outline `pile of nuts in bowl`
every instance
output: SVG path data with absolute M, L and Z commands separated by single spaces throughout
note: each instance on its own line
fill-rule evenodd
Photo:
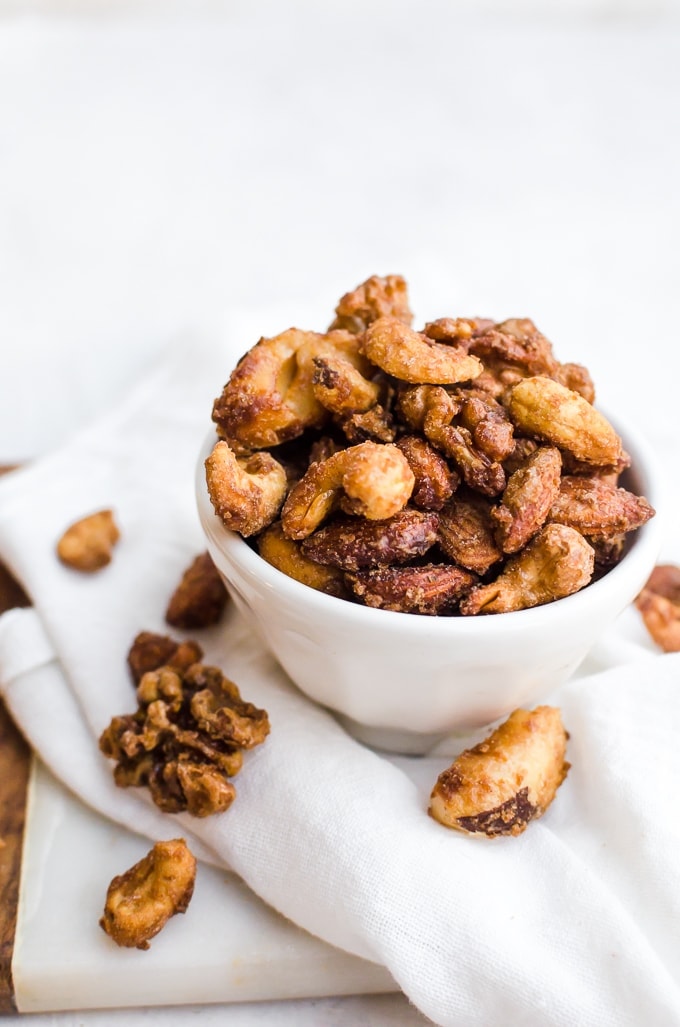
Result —
M 394 275 L 370 278 L 340 300 L 329 328 L 322 333 L 292 328 L 275 337 L 261 339 L 239 362 L 212 409 L 219 438 L 206 462 L 206 481 L 212 505 L 224 524 L 253 542 L 261 556 L 276 568 L 314 589 L 376 608 L 429 615 L 470 615 L 513 611 L 543 604 L 577 592 L 619 562 L 628 535 L 655 514 L 647 500 L 619 486 L 619 476 L 631 463 L 614 428 L 594 406 L 594 387 L 586 367 L 557 361 L 549 341 L 529 319 L 439 318 L 414 331 L 405 280 Z

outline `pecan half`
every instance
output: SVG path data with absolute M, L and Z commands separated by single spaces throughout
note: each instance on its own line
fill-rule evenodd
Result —
M 473 575 L 461 568 L 445 564 L 429 564 L 422 566 L 412 566 L 400 567 L 390 566 L 359 571 L 345 576 L 355 596 L 368 606 L 392 611 L 431 615 L 445 615 L 453 612 L 461 595 L 467 592 L 476 579 Z
M 363 568 L 404 563 L 427 552 L 437 539 L 438 516 L 435 512 L 406 509 L 388 519 L 379 521 L 368 521 L 359 517 L 340 517 L 302 542 L 303 555 L 321 564 L 328 564 L 346 571 L 353 571 Z
M 220 620 L 228 598 L 227 590 L 208 552 L 196 557 L 184 573 L 168 604 L 165 617 L 167 623 L 175 627 L 187 630 L 211 626 Z

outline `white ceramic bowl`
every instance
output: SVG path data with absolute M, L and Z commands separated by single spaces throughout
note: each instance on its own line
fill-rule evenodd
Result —
M 423 754 L 448 733 L 467 733 L 496 721 L 518 707 L 533 704 L 571 676 L 603 632 L 638 593 L 655 564 L 661 539 L 658 515 L 631 536 L 630 550 L 607 575 L 574 595 L 543 606 L 517 612 L 471 617 L 433 617 L 373 609 L 324 594 L 293 580 L 267 563 L 238 535 L 225 528 L 212 509 L 205 482 L 204 462 L 216 439 L 211 432 L 197 466 L 197 501 L 209 552 L 238 608 L 258 629 L 264 641 L 295 684 L 312 699 L 334 711 L 351 734 L 368 744 L 389 751 Z M 658 505 L 657 477 L 648 447 L 630 431 L 623 433 L 624 446 L 633 459 L 628 486 Z

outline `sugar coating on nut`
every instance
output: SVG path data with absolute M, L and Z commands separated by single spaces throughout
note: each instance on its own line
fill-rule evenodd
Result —
M 326 412 L 313 395 L 310 378 L 310 367 L 298 367 L 297 352 L 307 344 L 323 337 L 318 333 L 292 328 L 272 338 L 261 339 L 239 362 L 213 407 L 213 419 L 224 438 L 249 450 L 273 446 L 302 434 L 306 428 L 321 425 L 326 417 Z
M 575 528 L 589 540 L 606 541 L 639 528 L 653 516 L 654 510 L 644 497 L 640 497 L 623 488 L 613 486 L 598 478 L 564 475 L 560 482 L 558 492 L 550 509 L 548 519 L 556 523 L 566 524 Z
M 409 304 L 407 284 L 404 278 L 398 275 L 388 275 L 384 277 L 372 276 L 353 290 L 342 296 L 335 310 L 335 318 L 329 329 L 345 329 L 357 334 L 363 333 L 370 323 L 384 316 L 392 316 L 410 326 L 413 317 Z
M 242 699 L 238 687 L 217 668 L 194 661 L 181 666 L 159 665 L 146 670 L 138 679 L 137 690 L 138 707 L 135 712 L 114 717 L 99 738 L 100 750 L 115 762 L 114 779 L 119 787 L 147 787 L 155 804 L 165 812 L 176 813 L 185 810 L 198 818 L 225 811 L 235 799 L 235 788 L 229 779 L 240 771 L 243 760 L 242 752 L 263 743 L 270 729 L 267 712 Z M 136 671 L 152 663 L 165 648 L 163 637 L 144 634 L 136 638 L 128 662 Z M 186 656 L 191 644 L 183 643 Z M 178 644 L 173 658 L 182 649 Z
M 472 574 L 457 566 L 441 564 L 428 564 L 409 566 L 388 566 L 362 570 L 347 574 L 346 579 L 353 592 L 368 606 L 393 611 L 430 615 L 451 613 L 461 596 L 467 592 L 476 579 Z
M 285 535 L 280 521 L 276 521 L 258 536 L 257 542 L 259 555 L 270 564 L 290 577 L 320 592 L 341 597 L 345 596 L 347 591 L 341 571 L 337 567 L 327 566 L 308 557 L 303 550 L 300 542 L 290 539 Z
M 511 391 L 508 406 L 510 417 L 523 434 L 535 436 L 571 453 L 578 459 L 590 464 L 609 465 L 616 463 L 622 452 L 621 439 L 605 417 L 580 395 L 548 377 L 538 376 L 520 381 Z
M 268 452 L 258 452 L 248 457 L 238 457 L 224 440 L 219 440 L 205 463 L 208 492 L 215 511 L 226 525 L 246 537 L 257 533 L 270 524 L 276 518 L 286 495 L 287 478 L 284 468 Z
M 337 452 L 324 461 L 312 464 L 304 476 L 290 491 L 283 507 L 281 517 L 284 533 L 292 539 L 302 539 L 311 534 L 339 504 L 344 495 L 346 511 L 359 514 L 371 520 L 381 520 L 392 516 L 405 506 L 413 490 L 414 476 L 405 457 L 394 445 L 366 442 Z
M 468 833 L 482 834 L 490 837 L 521 834 L 531 821 L 541 816 L 550 805 L 570 766 L 565 760 L 567 736 L 562 723 L 560 711 L 554 707 L 540 706 L 531 711 L 518 709 L 486 739 L 460 754 L 449 767 L 440 774 L 431 794 L 429 813 L 443 825 Z
M 110 563 L 114 546 L 121 536 L 114 519 L 113 513 L 109 508 L 86 516 L 69 526 L 57 543 L 57 554 L 64 564 L 74 569 L 84 572 L 95 572 Z
M 137 686 L 145 673 L 165 665 L 182 672 L 192 664 L 201 660 L 204 650 L 193 640 L 178 642 L 170 637 L 151 632 L 143 631 L 136 636 L 128 653 L 127 661 L 133 680 Z
M 670 564 L 656 566 L 636 600 L 636 605 L 653 640 L 666 652 L 680 652 L 680 567 Z
M 329 565 L 348 571 L 354 571 L 364 568 L 404 563 L 425 554 L 436 542 L 439 517 L 434 511 L 422 511 L 407 509 L 381 521 L 369 521 L 360 517 L 339 517 L 331 524 L 318 530 L 302 542 L 302 550 L 305 555 L 320 564 Z
M 559 494 L 562 464 L 559 449 L 549 446 L 541 446 L 526 459 L 510 477 L 500 503 L 490 513 L 495 526 L 496 537 L 504 553 L 513 553 L 523 548 L 544 524 Z
M 171 597 L 165 615 L 166 622 L 172 626 L 187 630 L 207 627 L 215 624 L 220 620 L 228 598 L 227 590 L 208 552 L 196 557 L 184 572 L 178 585 Z
M 183 838 L 156 843 L 146 856 L 124 873 L 113 878 L 108 888 L 103 916 L 98 923 L 117 945 L 145 950 L 149 948 L 149 941 L 158 934 L 172 916 L 185 912 L 193 895 L 196 872 L 196 861 Z
M 440 511 L 439 517 L 438 540 L 441 547 L 453 563 L 481 575 L 485 574 L 495 564 L 502 559 L 503 553 L 496 541 L 491 513 L 493 508 L 490 502 L 481 496 L 469 494 L 467 496 L 457 495 Z
M 460 612 L 464 615 L 510 612 L 544 604 L 577 592 L 591 580 L 594 567 L 594 550 L 577 530 L 562 525 L 548 524 L 523 549 L 508 560 L 500 574 L 491 583 L 476 585 L 460 603 Z
M 371 362 L 387 373 L 405 382 L 429 384 L 452 384 L 472 379 L 481 373 L 482 366 L 479 360 L 461 348 L 437 343 L 423 334 L 412 330 L 399 319 L 392 317 L 382 317 L 372 323 L 366 330 L 363 343 L 364 351 Z
M 220 441 L 207 465 L 208 488 L 216 511 L 226 526 L 254 539 L 263 558 L 301 583 L 347 600 L 407 612 L 472 615 L 519 610 L 568 596 L 610 570 L 626 552 L 626 539 L 655 513 L 646 499 L 620 487 L 619 475 L 631 463 L 615 430 L 594 406 L 595 390 L 586 367 L 557 360 L 551 343 L 530 319 L 438 318 L 415 331 L 404 278 L 373 276 L 342 297 L 327 332 L 308 332 L 294 328 L 256 344 L 238 364 L 213 409 Z M 436 539 L 431 530 L 417 512 L 438 514 Z

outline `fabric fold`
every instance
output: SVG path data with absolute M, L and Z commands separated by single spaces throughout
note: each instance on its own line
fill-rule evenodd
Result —
M 179 824 L 202 858 L 232 868 L 268 903 L 313 934 L 356 955 L 384 964 L 411 1000 L 437 1024 L 488 1027 L 489 1022 L 568 1027 L 575 1023 L 635 1027 L 643 1021 L 662 1026 L 680 1022 L 680 896 L 676 867 L 680 830 L 676 814 L 680 775 L 675 754 L 680 723 L 680 655 L 661 657 L 630 636 L 625 616 L 603 641 L 598 672 L 576 678 L 549 699 L 561 708 L 568 731 L 571 770 L 549 812 L 518 838 L 484 841 L 447 831 L 427 816 L 427 796 L 447 757 L 389 759 L 353 741 L 329 713 L 299 694 L 234 608 L 215 629 L 195 633 L 207 657 L 238 683 L 245 697 L 268 710 L 273 730 L 264 744 L 246 755 L 234 805 L 223 815 L 202 820 L 160 813 L 141 790 L 117 789 L 96 740 L 112 716 L 134 710 L 135 697 L 124 659 L 139 630 L 166 631 L 164 609 L 182 570 L 204 547 L 194 506 L 193 477 L 197 453 L 210 424 L 210 403 L 234 361 L 234 354 L 180 347 L 122 405 L 58 452 L 0 482 L 0 553 L 32 597 L 34 611 L 18 611 L 0 621 L 0 674 L 9 708 L 33 746 L 62 781 L 104 814 L 152 837 L 171 837 Z M 54 554 L 55 541 L 68 523 L 102 506 L 113 508 L 121 534 L 111 565 L 87 578 L 61 566 Z M 620 634 L 631 659 L 606 670 Z

